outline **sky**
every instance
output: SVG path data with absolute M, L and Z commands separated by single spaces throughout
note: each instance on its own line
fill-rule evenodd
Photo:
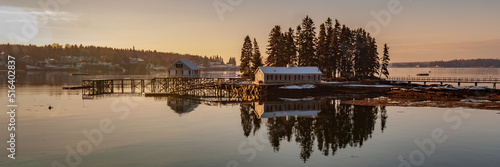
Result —
M 55 43 L 64 44 L 77 44 L 140 49 L 192 54 L 205 56 L 220 55 L 227 61 L 231 56 L 239 59 L 245 35 L 257 39 L 264 57 L 269 33 L 275 25 L 280 25 L 284 31 L 290 27 L 295 29 L 306 15 L 311 16 L 319 32 L 319 25 L 329 17 L 352 28 L 366 28 L 377 40 L 381 54 L 384 42 L 390 47 L 391 62 L 437 61 L 443 60 L 483 58 L 500 58 L 500 1 L 495 0 L 326 0 L 140 0 L 0 0 L 0 43 L 10 43 L 42 45 Z

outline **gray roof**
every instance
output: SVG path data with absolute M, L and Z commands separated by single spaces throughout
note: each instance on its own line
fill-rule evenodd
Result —
M 316 67 L 259 67 L 265 75 L 266 74 L 322 74 L 320 70 Z
M 196 65 L 190 61 L 188 60 L 179 60 L 177 61 L 169 67 L 169 69 L 172 65 L 173 66 L 179 62 L 181 62 L 185 65 L 192 70 L 200 70 L 200 68 Z

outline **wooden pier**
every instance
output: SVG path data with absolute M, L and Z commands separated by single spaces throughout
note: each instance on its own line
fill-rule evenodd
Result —
M 82 91 L 82 93 L 85 97 L 97 95 L 123 93 L 139 93 L 145 96 L 191 96 L 207 98 L 228 98 L 234 100 L 249 101 L 258 100 L 266 94 L 266 86 L 245 83 L 239 78 L 185 78 L 181 77 L 167 78 L 139 78 L 124 77 L 120 78 L 88 79 L 82 79 L 82 87 L 86 87 Z
M 390 77 L 389 76 L 388 81 L 401 82 L 407 82 L 408 84 L 415 83 L 422 83 L 425 85 L 428 83 L 440 83 L 441 85 L 444 83 L 457 83 L 459 87 L 461 83 L 474 83 L 477 87 L 478 83 L 485 84 L 491 84 L 493 85 L 493 89 L 497 89 L 496 88 L 497 83 L 500 83 L 500 78 L 460 78 L 440 77 Z

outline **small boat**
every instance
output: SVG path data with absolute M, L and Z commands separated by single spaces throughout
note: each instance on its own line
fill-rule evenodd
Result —
M 431 72 L 430 70 L 429 73 L 418 73 L 417 76 L 429 76 Z

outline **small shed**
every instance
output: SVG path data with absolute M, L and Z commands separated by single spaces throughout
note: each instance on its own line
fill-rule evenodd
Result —
M 321 81 L 322 72 L 316 67 L 259 67 L 255 74 L 255 79 L 256 83 L 263 84 L 305 84 L 309 83 L 313 84 L 316 83 L 320 83 Z
M 179 60 L 173 64 L 169 67 L 167 69 L 167 76 L 170 77 L 199 77 L 200 75 L 200 68 L 190 61 L 188 60 Z

